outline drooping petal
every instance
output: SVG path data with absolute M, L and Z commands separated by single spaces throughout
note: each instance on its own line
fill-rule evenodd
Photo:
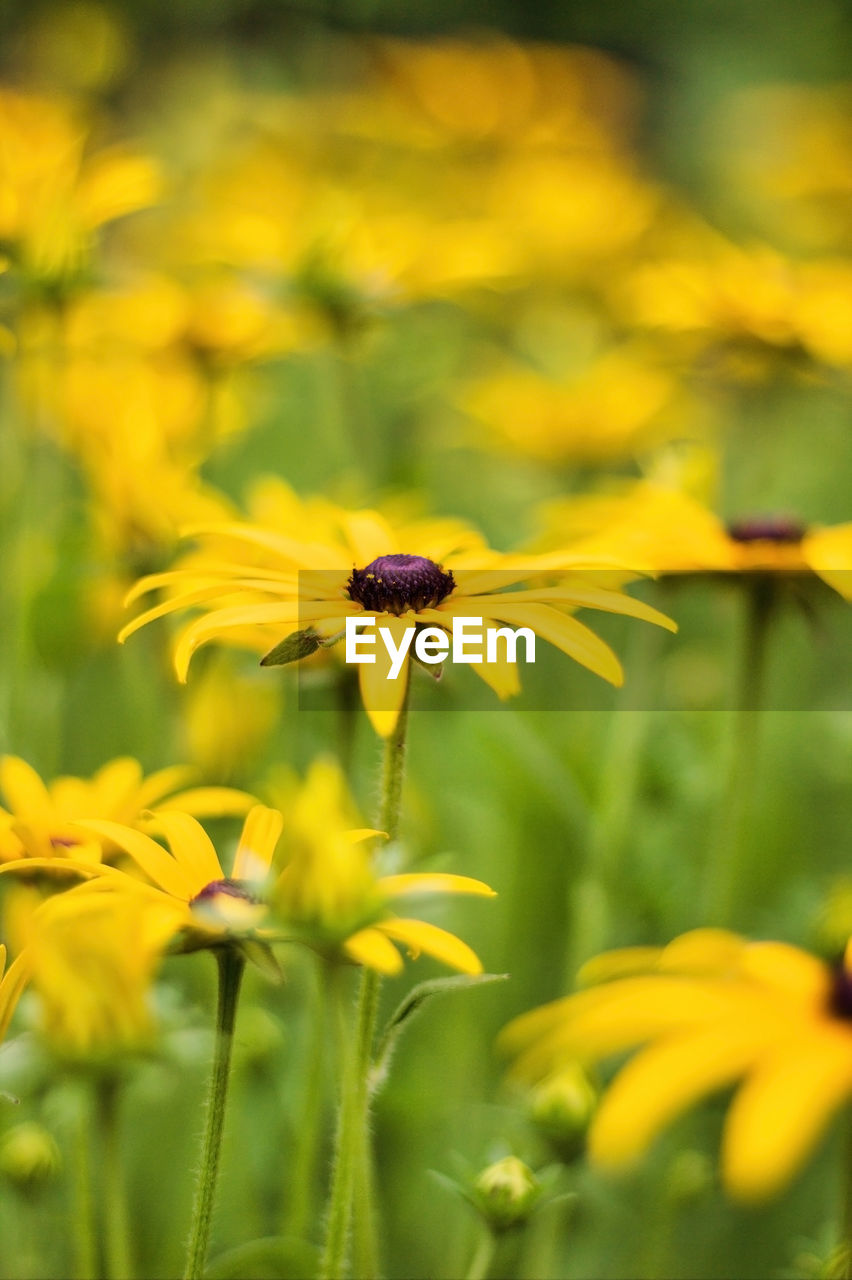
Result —
M 193 766 L 177 765 L 163 768 L 149 775 L 140 782 L 137 800 L 139 811 L 152 808 L 167 796 L 172 796 L 180 787 L 184 787 L 197 776 L 197 771 Z
M 19 998 L 29 976 L 29 964 L 27 954 L 24 950 L 15 960 L 0 980 L 0 1040 L 2 1040 L 7 1030 Z M 0 959 L 0 976 L 3 971 L 3 963 Z M 5 957 L 5 947 L 3 951 Z
M 353 934 L 342 945 L 343 951 L 356 963 L 372 968 L 381 973 L 391 976 L 400 972 L 403 968 L 403 962 L 399 953 L 386 936 L 375 928 L 370 927 Z
M 756 1201 L 768 1198 L 786 1185 L 816 1143 L 832 1115 L 852 1092 L 852 1029 L 827 1027 L 822 1034 L 807 1030 L 804 1035 L 795 1035 L 754 1070 L 736 1094 L 726 1119 L 722 1151 L 723 1180 L 730 1193 L 741 1200 Z
M 375 663 L 360 663 L 358 669 L 361 694 L 365 709 L 376 732 L 383 737 L 389 737 L 395 728 L 408 686 L 410 658 L 406 655 L 396 679 L 390 679 L 392 660 L 381 637 L 376 636 Z M 381 626 L 387 628 L 395 646 L 399 649 L 404 633 L 414 625 L 412 619 L 382 613 L 378 616 Z
M 167 802 L 168 808 L 178 810 L 196 817 L 239 817 L 245 815 L 256 802 L 255 797 L 236 788 L 211 786 L 188 789 L 169 796 Z
M 186 872 L 162 846 L 145 834 L 127 826 L 103 820 L 88 819 L 79 821 L 80 826 L 106 838 L 128 853 L 153 882 L 166 892 L 184 901 L 189 901 L 196 891 Z M 218 877 L 213 878 L 221 878 L 221 869 Z
M 256 593 L 262 599 L 272 593 L 270 584 L 265 581 L 242 580 L 208 583 L 202 586 L 177 594 L 146 610 L 121 628 L 118 634 L 118 643 L 122 644 L 134 633 L 151 622 L 177 611 L 218 598 L 225 598 L 233 592 L 242 591 L 248 593 L 249 598 L 243 607 L 249 607 L 250 597 Z
M 653 607 L 624 593 L 605 589 L 578 579 L 564 586 L 535 588 L 510 592 L 505 595 L 485 595 L 476 597 L 477 604 L 486 610 L 496 610 L 505 602 L 512 604 L 538 603 L 559 605 L 572 608 L 590 608 L 637 618 L 661 626 L 670 631 L 677 631 L 677 624 L 669 617 Z
M 394 940 L 403 943 L 415 957 L 423 952 L 464 973 L 477 974 L 482 972 L 482 964 L 473 950 L 453 934 L 428 922 L 394 917 L 379 923 L 375 927 Z
M 231 522 L 227 523 L 197 524 L 181 528 L 181 536 L 191 538 L 207 535 L 250 545 L 272 553 L 288 566 L 311 569 L 336 569 L 342 567 L 343 558 L 341 554 L 324 544 L 312 542 L 302 542 L 271 530 L 252 525 Z
M 767 1044 L 767 1029 L 759 1018 L 746 1021 L 732 1022 L 728 1020 L 706 1027 L 698 1027 L 679 1032 L 643 1050 L 623 1068 L 604 1095 L 589 1132 L 589 1153 L 592 1160 L 601 1166 L 614 1169 L 630 1164 L 643 1154 L 661 1130 L 703 1097 L 733 1082 L 749 1070 L 757 1059 L 771 1048 L 772 1038 Z
M 589 628 L 575 618 L 548 605 L 540 604 L 514 605 L 507 603 L 490 609 L 494 615 L 516 627 L 527 626 L 579 663 L 616 686 L 623 684 L 623 673 L 620 663 L 610 647 Z
M 847 600 L 852 600 L 852 522 L 828 528 L 816 530 L 805 537 L 802 544 L 802 552 L 811 569 Z
M 174 652 L 174 664 L 180 681 L 185 683 L 191 658 L 197 649 L 215 639 L 221 632 L 238 627 L 260 625 L 278 628 L 280 639 L 298 626 L 300 617 L 298 602 L 294 600 L 269 603 L 234 606 L 215 610 L 196 619 L 186 627 L 180 636 Z

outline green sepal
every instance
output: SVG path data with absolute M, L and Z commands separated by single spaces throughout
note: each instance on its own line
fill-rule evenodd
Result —
M 303 630 L 292 633 L 280 642 L 271 650 L 260 659 L 260 666 L 275 666 L 286 665 L 312 655 L 322 645 L 322 639 L 313 629 L 308 628 Z

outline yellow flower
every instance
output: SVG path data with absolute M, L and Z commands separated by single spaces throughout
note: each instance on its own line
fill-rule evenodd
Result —
M 195 774 L 193 768 L 175 765 L 144 776 L 140 763 L 131 757 L 120 757 L 106 763 L 90 779 L 63 775 L 46 784 L 31 766 L 19 757 L 8 755 L 0 758 L 0 792 L 8 808 L 0 808 L 0 864 L 25 857 L 44 859 L 67 855 L 79 861 L 97 863 L 111 845 L 94 838 L 86 839 L 75 823 L 81 817 L 95 817 L 128 824 L 138 823 L 144 813 L 166 802 L 170 808 L 206 816 L 243 815 L 254 801 L 246 792 L 224 787 L 199 787 L 182 790 Z
M 6 971 L 5 967 L 7 954 L 5 945 L 0 944 L 0 1042 L 4 1038 L 21 993 L 29 977 L 29 959 L 23 951 Z
M 830 527 L 809 526 L 785 514 L 759 514 L 725 523 L 706 506 L 687 494 L 652 481 L 641 481 L 613 493 L 565 500 L 551 505 L 548 516 L 554 539 L 570 539 L 576 553 L 615 557 L 639 571 L 657 575 L 700 572 L 721 574 L 770 573 L 817 575 L 847 599 L 852 599 L 852 522 Z
M 782 942 L 751 942 L 722 930 L 702 929 L 687 933 L 663 948 L 633 948 L 603 955 L 587 965 L 580 979 L 602 983 L 519 1017 L 503 1031 L 503 1048 L 518 1057 L 514 1070 L 524 1078 L 539 1079 L 562 1062 L 578 1059 L 588 1064 L 642 1046 L 605 1092 L 589 1131 L 589 1155 L 599 1166 L 614 1170 L 630 1165 L 645 1152 L 659 1132 L 702 1097 L 740 1082 L 726 1116 L 721 1155 L 723 1182 L 732 1196 L 745 1201 L 760 1201 L 782 1190 L 809 1155 L 833 1114 L 852 1093 L 852 943 L 841 963 L 833 967 L 803 951 Z
M 455 617 L 482 617 L 485 631 L 503 624 L 527 627 L 612 684 L 622 683 L 622 669 L 610 647 L 571 614 L 578 608 L 590 607 L 641 618 L 673 629 L 674 625 L 660 613 L 597 580 L 589 570 L 602 562 L 561 552 L 543 556 L 504 555 L 488 548 L 479 534 L 455 521 L 415 521 L 395 527 L 376 510 L 329 512 L 327 535 L 304 541 L 297 525 L 289 534 L 249 524 L 218 524 L 194 529 L 204 548 L 175 570 L 142 578 L 130 594 L 129 601 L 160 588 L 171 592 L 168 599 L 138 616 L 119 633 L 121 642 L 144 624 L 172 612 L 200 605 L 206 612 L 184 627 L 174 652 L 178 678 L 185 681 L 192 654 L 211 640 L 274 644 L 266 662 L 292 661 L 340 638 L 348 618 L 375 618 L 387 631 L 398 648 L 408 627 L 422 625 L 450 633 Z M 388 649 L 377 646 L 376 662 L 358 664 L 362 699 L 376 731 L 385 736 L 392 732 L 406 692 L 410 658 L 407 650 L 395 678 Z M 472 669 L 503 698 L 519 691 L 517 664 L 499 652 L 494 661 L 476 663 Z M 292 636 L 292 647 L 281 645 Z
M 453 893 L 493 896 L 493 891 L 481 881 L 459 875 L 422 873 L 376 876 L 364 841 L 383 833 L 353 826 L 358 817 L 339 766 L 332 758 L 314 761 L 303 783 L 292 777 L 278 782 L 284 823 L 282 844 L 287 861 L 267 896 L 283 919 L 300 927 L 319 950 L 344 953 L 345 958 L 392 975 L 404 967 L 395 943 L 404 946 L 414 958 L 422 952 L 463 972 L 480 973 L 483 967 L 474 952 L 458 938 L 428 921 L 394 915 L 390 904 L 424 894 Z
M 148 996 L 156 965 L 174 928 L 170 910 L 148 908 L 142 913 L 132 895 L 93 893 L 89 883 L 53 896 L 33 911 L 25 927 L 33 988 L 39 997 L 41 1029 L 52 1049 L 66 1057 L 101 1058 L 146 1047 L 154 1035 L 154 1022 Z

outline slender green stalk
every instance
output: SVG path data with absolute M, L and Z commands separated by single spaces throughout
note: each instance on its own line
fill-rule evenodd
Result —
M 744 633 L 730 722 L 731 731 L 726 784 L 721 807 L 718 844 L 708 866 L 706 899 L 708 922 L 717 925 L 729 925 L 735 922 L 737 897 L 745 897 L 754 888 L 752 878 L 756 868 L 749 862 L 749 826 L 752 813 L 760 743 L 760 733 L 768 634 L 775 603 L 775 584 L 769 574 L 744 578 L 745 602 Z
M 315 1187 L 324 1090 L 323 1066 L 325 1055 L 327 1029 L 324 1009 L 325 983 L 329 966 L 323 962 L 321 973 L 312 968 L 314 995 L 312 1013 L 308 1020 L 309 1043 L 306 1054 L 306 1075 L 302 1100 L 299 1109 L 299 1122 L 290 1183 L 290 1192 L 284 1225 L 285 1235 L 303 1238 L 307 1232 Z
M 85 1089 L 73 1143 L 73 1213 L 71 1214 L 75 1280 L 93 1280 L 99 1272 L 97 1257 L 97 1242 L 94 1224 L 94 1200 L 92 1182 L 90 1105 L 90 1092 Z
M 356 1238 L 358 1280 L 372 1280 L 378 1273 L 377 1247 L 371 1158 L 369 1081 L 380 990 L 380 976 L 365 966 L 360 973 L 354 1033 L 344 1059 L 344 1068 L 327 1218 L 325 1246 L 320 1271 L 321 1280 L 341 1280 L 347 1271 L 350 1236 L 353 1220 L 357 1216 L 359 1227 Z M 398 836 L 404 775 L 409 693 L 408 685 L 395 729 L 386 742 L 383 763 L 379 824 L 392 841 Z
M 100 1141 L 103 1173 L 101 1184 L 101 1199 L 103 1215 L 105 1275 L 107 1280 L 129 1280 L 132 1275 L 128 1218 L 118 1118 L 120 1083 L 116 1076 L 106 1075 L 98 1079 L 96 1085 L 96 1110 Z
M 496 1249 L 496 1240 L 493 1230 L 486 1229 L 481 1232 L 478 1244 L 466 1274 L 465 1280 L 485 1280 L 493 1262 Z
M 245 959 L 233 948 L 226 946 L 217 950 L 218 974 L 218 1004 L 214 1054 L 210 1080 L 202 1150 L 194 1201 L 190 1237 L 183 1280 L 199 1280 L 204 1271 L 208 1250 L 225 1115 L 235 1020 Z
M 833 1267 L 831 1274 L 836 1276 L 840 1280 L 852 1280 L 852 1111 L 847 1110 L 847 1127 L 845 1151 L 842 1171 L 843 1185 L 841 1200 L 839 1208 L 839 1226 L 840 1244 L 836 1254 L 837 1262 L 836 1271 Z

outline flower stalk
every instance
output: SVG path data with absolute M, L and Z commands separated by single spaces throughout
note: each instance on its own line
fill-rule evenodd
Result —
M 106 1280 L 129 1280 L 132 1274 L 127 1210 L 118 1113 L 120 1082 L 115 1075 L 104 1075 L 96 1083 L 96 1109 L 103 1166 L 102 1188 L 104 1223 L 104 1260 Z
M 204 1271 L 208 1250 L 225 1117 L 235 1021 L 245 960 L 234 947 L 226 945 L 217 950 L 218 976 L 218 1006 L 213 1061 L 210 1078 L 204 1135 L 193 1208 L 191 1231 L 183 1280 L 200 1280 Z

